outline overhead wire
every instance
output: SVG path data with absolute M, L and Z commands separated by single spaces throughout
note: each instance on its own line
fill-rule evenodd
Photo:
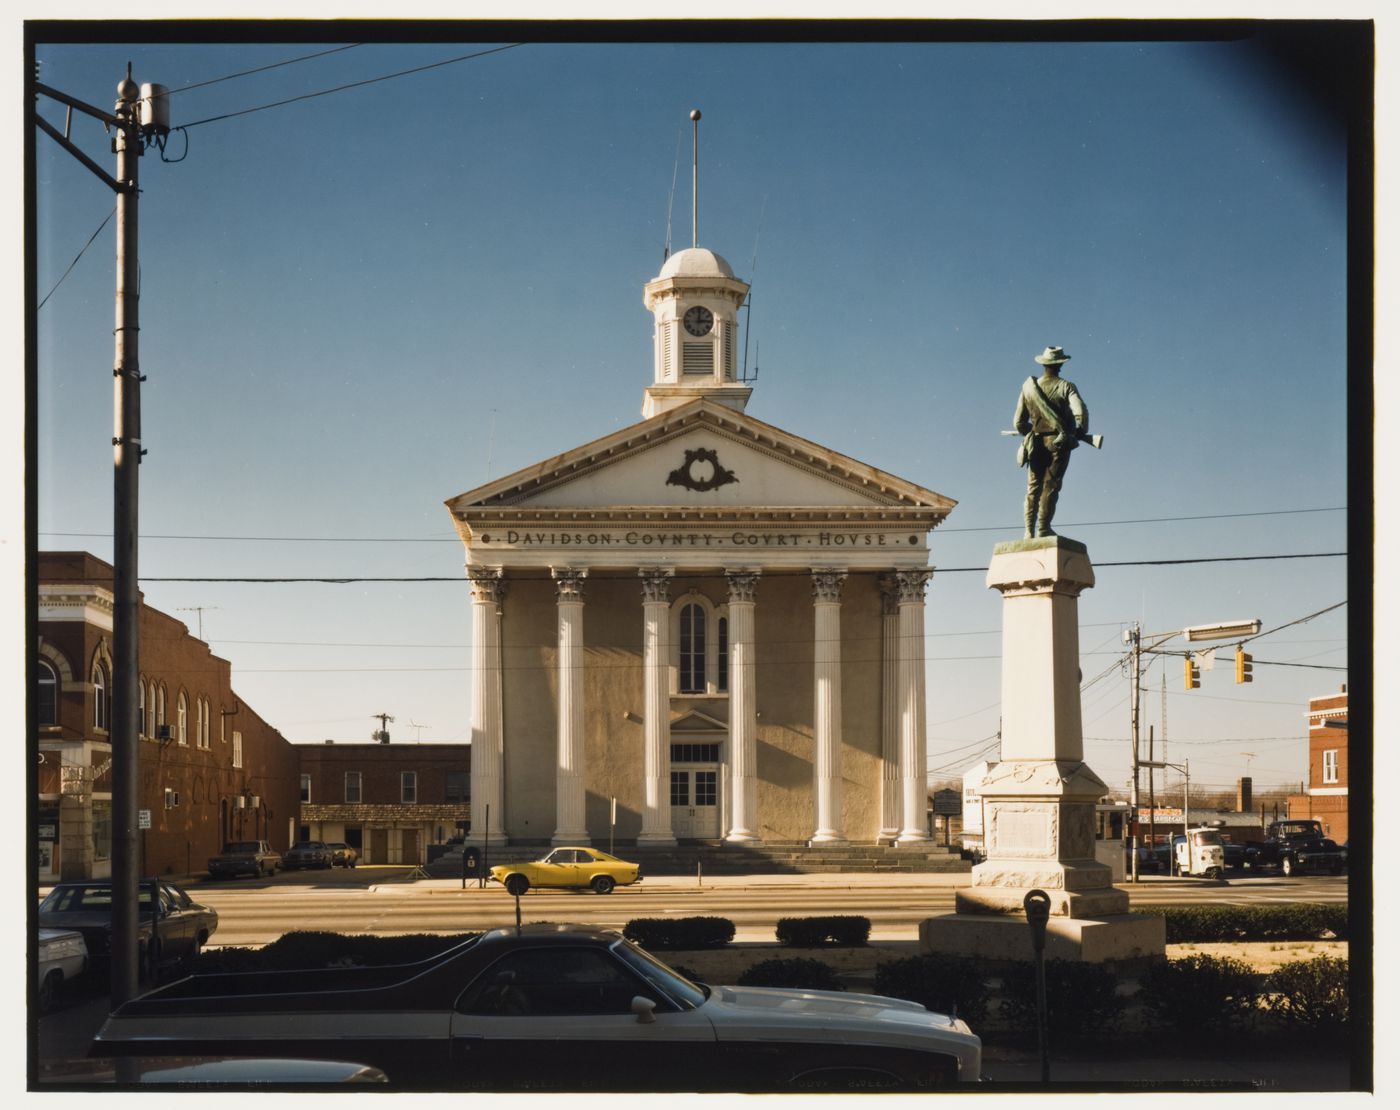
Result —
M 66 279 L 86 252 L 110 221 L 116 211 L 115 205 L 90 237 L 57 281 L 36 307 L 36 311 L 41 310 L 48 301 Z

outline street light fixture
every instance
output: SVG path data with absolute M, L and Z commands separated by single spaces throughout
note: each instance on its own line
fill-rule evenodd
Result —
M 1230 640 L 1248 636 L 1255 636 L 1260 632 L 1262 625 L 1258 618 L 1251 621 L 1236 621 L 1194 626 L 1183 629 L 1180 634 L 1189 642 L 1197 642 L 1211 640 Z

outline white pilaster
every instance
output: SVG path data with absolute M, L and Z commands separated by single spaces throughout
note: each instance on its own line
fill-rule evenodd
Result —
M 924 622 L 924 596 L 926 585 L 933 572 L 930 568 L 895 572 L 899 595 L 899 662 L 900 774 L 903 809 L 901 830 L 897 842 L 901 844 L 927 841 L 927 791 Z
M 472 659 L 473 691 L 470 721 L 472 742 L 470 775 L 472 827 L 468 840 L 479 845 L 488 835 L 492 841 L 504 842 L 504 763 L 502 701 L 501 610 L 506 591 L 503 567 L 467 567 L 472 592 Z
M 754 626 L 755 594 L 760 571 L 755 570 L 731 571 L 727 575 L 729 586 L 728 623 L 730 648 L 729 677 L 729 706 L 731 786 L 730 827 L 726 839 L 732 842 L 753 842 L 759 840 L 756 803 L 757 761 L 757 729 Z
M 669 585 L 674 572 L 671 568 L 643 567 L 638 572 L 642 580 L 644 627 L 643 634 L 644 708 L 644 793 L 641 831 L 638 838 L 639 843 L 672 845 L 676 843 L 670 822 L 669 696 Z
M 814 771 L 815 828 L 811 843 L 843 843 L 841 800 L 841 695 L 840 592 L 846 574 L 844 570 L 821 569 L 812 571 L 814 599 L 814 734 L 815 746 Z
M 901 793 L 901 741 L 899 687 L 899 606 L 898 584 L 893 572 L 879 576 L 879 588 L 882 604 L 882 622 L 881 679 L 882 683 L 881 772 L 881 812 L 879 841 L 897 839 L 902 826 Z
M 586 825 L 586 802 L 583 629 L 583 588 L 587 571 L 567 568 L 550 568 L 556 587 L 558 635 L 558 687 L 556 797 L 556 827 L 551 843 L 586 845 L 590 843 Z

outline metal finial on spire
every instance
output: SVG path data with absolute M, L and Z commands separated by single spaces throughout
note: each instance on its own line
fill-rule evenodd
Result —
M 690 118 L 693 123 L 693 162 L 692 185 L 692 247 L 698 247 L 698 124 L 701 117 L 700 109 L 695 109 L 690 112 Z

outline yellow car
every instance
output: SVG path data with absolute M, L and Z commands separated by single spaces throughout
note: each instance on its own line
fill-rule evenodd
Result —
M 640 865 L 622 860 L 598 849 L 583 847 L 558 847 L 538 861 L 497 866 L 491 869 L 491 878 L 502 883 L 509 894 L 520 896 L 532 886 L 544 888 L 590 888 L 598 894 L 610 894 L 616 885 L 629 885 L 640 880 Z

